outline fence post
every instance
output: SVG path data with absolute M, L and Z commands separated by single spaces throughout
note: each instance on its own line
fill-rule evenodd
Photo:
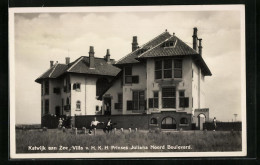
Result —
M 62 128 L 63 132 L 66 132 L 66 130 L 64 126 Z
M 131 133 L 131 128 L 129 128 L 129 132 Z
M 123 129 L 122 127 L 121 130 L 122 134 L 124 130 Z
M 85 127 L 82 128 L 84 132 L 85 135 L 86 133 L 86 128 Z
M 135 128 L 135 132 L 137 132 L 137 128 Z
M 114 134 L 116 134 L 116 128 L 114 128 Z
M 94 135 L 96 135 L 96 128 L 94 128 Z

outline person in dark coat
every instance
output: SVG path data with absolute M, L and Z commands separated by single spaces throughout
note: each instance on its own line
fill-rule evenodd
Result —
M 103 130 L 106 134 L 107 131 L 109 133 L 111 130 L 112 132 L 112 123 L 110 117 L 107 122 L 106 121 L 105 126 Z

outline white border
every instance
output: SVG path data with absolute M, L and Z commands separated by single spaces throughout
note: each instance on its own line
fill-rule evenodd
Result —
M 246 124 L 246 84 L 245 55 L 245 5 L 191 5 L 189 6 L 132 6 L 102 7 L 70 7 L 38 8 L 9 8 L 9 84 L 10 86 L 9 91 L 10 101 L 9 99 L 10 117 L 10 142 L 10 159 L 33 158 L 134 158 L 157 157 L 222 157 L 247 156 Z M 64 153 L 50 153 L 20 154 L 16 154 L 15 133 L 15 65 L 15 60 L 14 56 L 15 52 L 14 45 L 14 13 L 52 13 L 69 12 L 73 13 L 88 12 L 148 12 L 171 11 L 213 11 L 211 10 L 220 11 L 240 11 L 241 15 L 241 74 L 241 93 L 242 125 L 242 151 L 234 152 L 168 152 L 132 153 Z

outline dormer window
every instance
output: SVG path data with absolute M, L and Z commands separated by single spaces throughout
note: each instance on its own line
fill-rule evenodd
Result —
M 173 47 L 174 46 L 174 42 L 172 41 L 167 41 L 169 42 L 165 42 L 163 46 L 166 47 Z

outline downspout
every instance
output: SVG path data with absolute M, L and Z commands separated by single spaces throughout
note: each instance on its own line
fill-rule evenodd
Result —
M 202 68 L 198 67 L 198 73 L 199 71 L 198 76 L 198 109 L 200 109 L 200 85 L 201 73 L 201 69 Z
M 83 105 L 85 105 L 84 109 L 85 107 L 85 116 L 86 114 L 86 76 L 84 80 L 85 80 L 85 99 L 84 100 L 85 104 Z

